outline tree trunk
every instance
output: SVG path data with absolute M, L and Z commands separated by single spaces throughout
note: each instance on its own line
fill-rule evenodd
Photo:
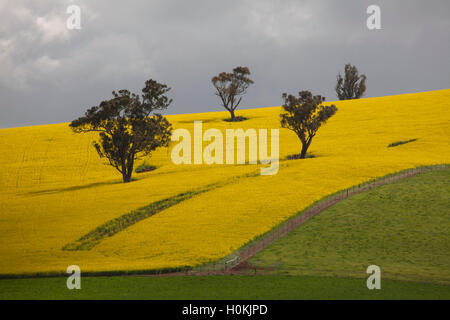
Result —
M 127 170 L 122 173 L 123 177 L 123 182 L 126 183 L 131 182 L 131 172 L 127 172 L 129 171 Z
M 132 163 L 128 163 L 122 167 L 122 171 L 123 181 L 125 183 L 131 182 L 131 180 L 133 169 L 133 161 L 130 162 Z
M 307 151 L 308 147 L 309 147 L 307 143 L 303 143 L 302 141 L 302 149 L 300 155 L 300 159 L 304 159 L 306 156 Z
M 310 139 L 300 141 L 302 142 L 302 149 L 300 155 L 300 159 L 302 159 L 306 158 L 307 151 L 312 141 L 312 138 L 308 138 Z
M 126 165 L 126 171 L 125 169 L 126 174 L 124 176 L 123 183 L 131 182 L 132 172 L 133 174 L 134 160 L 134 155 L 131 155 L 131 159 L 129 159 L 127 164 Z
M 231 115 L 231 121 L 235 121 L 236 119 L 234 112 L 234 110 L 230 109 L 229 111 Z

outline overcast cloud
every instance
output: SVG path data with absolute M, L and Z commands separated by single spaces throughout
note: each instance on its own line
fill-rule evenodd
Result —
M 139 92 L 146 79 L 152 78 L 173 88 L 169 95 L 175 100 L 168 110 L 168 114 L 215 111 L 222 111 L 210 81 L 211 77 L 222 71 L 229 71 L 237 65 L 249 66 L 255 82 L 242 102 L 242 108 L 280 105 L 282 92 L 296 93 L 303 88 L 326 96 L 328 100 L 336 100 L 334 89 L 336 75 L 348 61 L 356 65 L 360 71 L 368 76 L 366 97 L 450 88 L 450 2 L 446 0 L 417 1 L 381 0 L 330 1 L 208 0 L 151 1 L 49 0 L 30 1 L 12 0 L 0 0 L 0 127 L 8 127 L 69 121 L 83 114 L 86 109 L 111 96 L 111 91 L 124 88 Z M 371 4 L 378 4 L 381 8 L 382 30 L 368 30 L 366 26 L 366 8 Z M 81 7 L 81 30 L 67 30 L 66 25 L 66 9 L 71 3 Z

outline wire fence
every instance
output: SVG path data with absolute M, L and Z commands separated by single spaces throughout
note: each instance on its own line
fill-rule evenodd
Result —
M 301 212 L 245 246 L 223 259 L 186 271 L 186 274 L 196 275 L 197 274 L 214 274 L 231 272 L 241 264 L 246 261 L 260 251 L 264 249 L 278 239 L 284 236 L 316 215 L 340 201 L 359 193 L 363 192 L 381 185 L 387 184 L 428 171 L 444 169 L 449 167 L 449 165 L 444 165 L 426 166 L 408 169 L 395 174 L 390 175 L 347 188 L 325 198 L 313 204 Z

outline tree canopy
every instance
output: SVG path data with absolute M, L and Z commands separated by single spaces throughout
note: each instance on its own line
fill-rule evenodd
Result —
M 221 99 L 222 105 L 225 109 L 229 111 L 231 116 L 231 121 L 236 121 L 237 119 L 234 112 L 242 100 L 242 96 L 246 93 L 248 88 L 254 82 L 247 76 L 251 75 L 248 67 L 243 67 L 239 66 L 239 67 L 234 68 L 232 73 L 221 72 L 218 76 L 214 76 L 211 80 L 212 84 L 216 89 L 216 95 Z
M 300 158 L 305 158 L 308 149 L 319 128 L 332 116 L 338 111 L 335 105 L 325 106 L 321 104 L 325 101 L 325 98 L 319 95 L 313 96 L 311 92 L 307 91 L 300 91 L 298 97 L 283 92 L 282 98 L 284 99 L 283 109 L 285 112 L 280 115 L 282 127 L 294 131 L 302 143 L 302 149 L 300 154 Z
M 344 78 L 338 73 L 337 79 L 337 83 L 335 88 L 337 95 L 340 100 L 357 99 L 363 96 L 366 89 L 366 81 L 367 77 L 364 75 L 359 75 L 358 69 L 350 64 L 346 64 Z
M 112 91 L 113 99 L 102 101 L 98 106 L 94 106 L 88 109 L 84 116 L 72 121 L 69 125 L 75 133 L 99 132 L 99 141 L 94 141 L 94 146 L 100 157 L 108 159 L 110 165 L 117 169 L 123 175 L 123 182 L 130 182 L 135 160 L 142 156 L 146 156 L 159 147 L 168 146 L 172 129 L 171 125 L 165 117 L 155 111 L 166 109 L 172 101 L 165 95 L 170 89 L 167 85 L 159 83 L 151 79 L 146 81 L 140 96 L 127 90 Z

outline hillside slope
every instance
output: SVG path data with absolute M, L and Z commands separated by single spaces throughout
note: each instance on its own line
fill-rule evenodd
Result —
M 318 275 L 367 278 L 366 268 L 373 263 L 381 268 L 382 279 L 404 280 L 450 284 L 450 197 L 450 168 L 446 168 L 424 173 L 375 188 L 349 198 L 324 211 L 256 255 L 249 262 L 256 267 L 264 268 L 274 274 L 289 275 Z
M 421 165 L 450 163 L 450 89 L 431 92 L 337 102 L 338 112 L 319 132 L 310 149 L 316 157 L 311 159 L 286 161 L 285 156 L 299 152 L 300 146 L 297 137 L 287 129 L 280 129 L 280 168 L 278 174 L 271 176 L 259 176 L 259 165 L 174 165 L 170 159 L 170 149 L 158 150 L 147 162 L 157 166 L 157 171 L 135 175 L 136 181 L 122 185 L 120 175 L 98 157 L 92 145 L 95 134 L 74 135 L 66 124 L 26 127 L 0 130 L 0 242 L 0 274 L 45 273 L 64 273 L 68 265 L 77 264 L 85 271 L 142 270 L 199 264 L 222 257 L 319 199 L 338 190 L 390 173 Z M 225 185 L 193 197 L 139 222 L 111 237 L 105 238 L 90 250 L 63 251 L 62 247 L 73 242 L 108 221 L 154 202 L 203 186 L 226 181 Z M 217 128 L 224 132 L 226 128 L 279 128 L 279 106 L 237 112 L 250 120 L 237 123 L 224 122 L 225 112 L 168 116 L 175 128 L 186 128 L 192 130 L 194 120 L 202 120 L 204 129 Z M 414 142 L 387 149 L 390 143 L 417 138 Z

